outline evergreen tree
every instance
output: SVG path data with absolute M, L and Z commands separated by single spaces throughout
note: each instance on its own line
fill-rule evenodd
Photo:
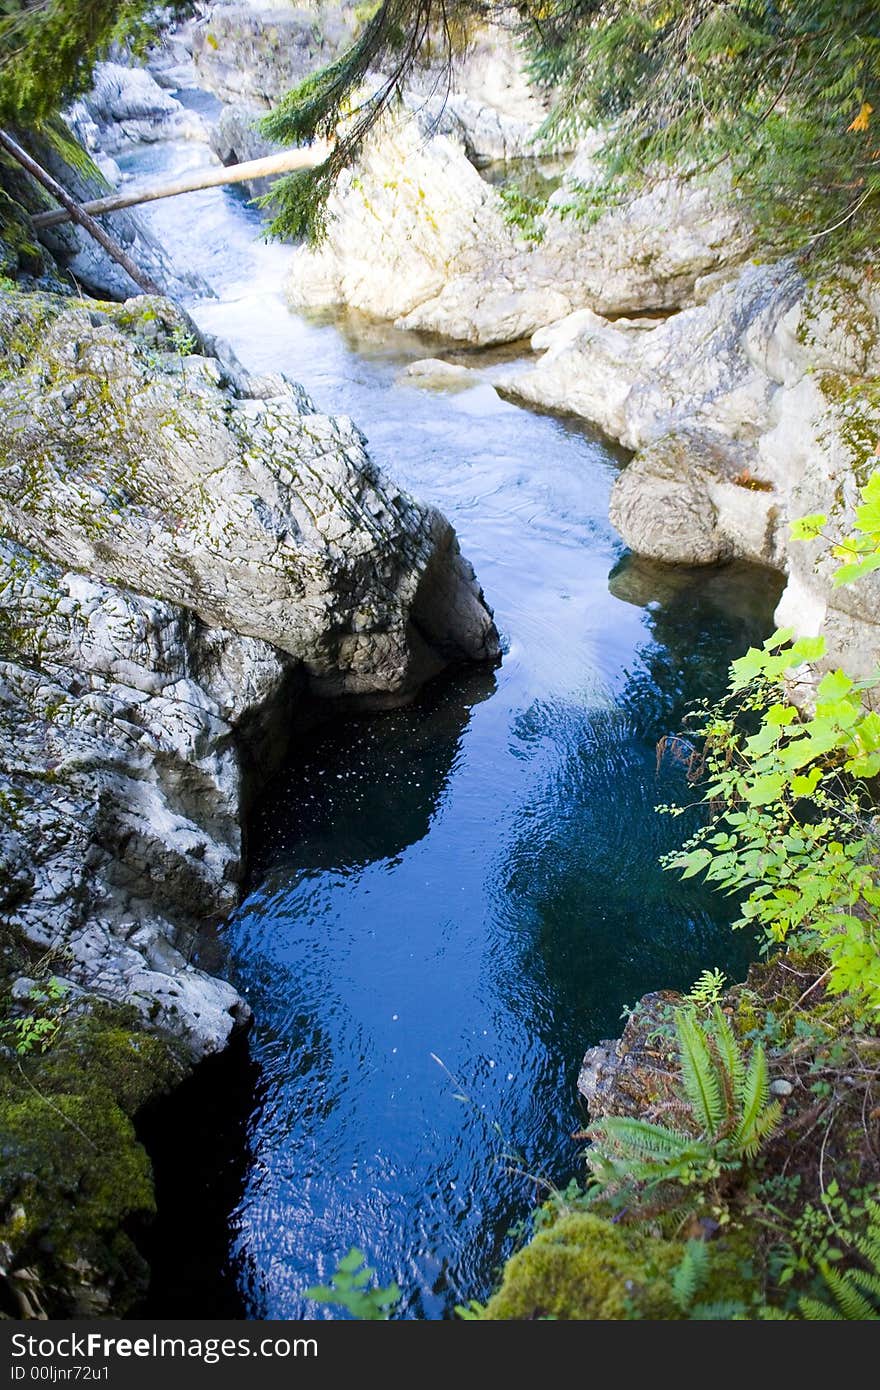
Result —
M 517 11 L 533 80 L 551 89 L 555 100 L 546 132 L 569 136 L 599 125 L 609 133 L 600 157 L 605 177 L 585 192 L 578 212 L 592 216 L 673 166 L 701 175 L 726 165 L 764 232 L 766 244 L 776 250 L 827 245 L 837 255 L 866 255 L 875 249 L 880 213 L 880 6 L 876 0 L 524 0 Z M 428 54 L 446 70 L 468 25 L 507 10 L 475 0 L 383 0 L 349 52 L 290 92 L 265 121 L 266 132 L 279 141 L 306 140 L 329 132 L 344 118 L 343 136 L 329 160 L 316 173 L 291 176 L 276 187 L 279 205 L 274 230 L 289 235 L 321 232 L 320 206 L 341 166 L 352 158 L 382 111 L 399 95 L 414 64 Z M 384 82 L 362 99 L 357 93 L 370 69 L 384 72 Z
M 22 125 L 37 122 L 57 112 L 64 103 L 89 88 L 94 63 L 105 56 L 116 41 L 139 47 L 154 31 L 145 16 L 156 7 L 148 0 L 0 0 L 0 122 Z M 165 8 L 183 8 L 179 0 Z
M 608 133 L 600 158 L 604 175 L 584 192 L 576 211 L 590 217 L 673 166 L 698 175 L 727 167 L 773 251 L 807 247 L 856 258 L 874 253 L 880 221 L 880 3 L 876 0 L 520 0 L 517 22 L 533 79 L 551 91 L 554 102 L 546 133 L 568 136 L 598 126 Z M 333 151 L 319 170 L 287 176 L 275 185 L 276 233 L 321 235 L 323 203 L 340 169 L 353 159 L 382 112 L 400 97 L 416 63 L 431 62 L 443 82 L 474 23 L 510 16 L 510 7 L 490 0 L 380 0 L 347 53 L 291 90 L 264 121 L 266 133 L 281 142 L 301 142 L 342 129 Z M 23 123 L 42 119 L 88 85 L 93 64 L 117 41 L 142 38 L 150 0 L 0 0 L 0 121 Z

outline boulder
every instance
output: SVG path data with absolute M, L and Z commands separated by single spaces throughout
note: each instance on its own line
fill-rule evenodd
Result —
M 268 642 L 301 663 L 316 694 L 405 698 L 429 672 L 450 659 L 486 659 L 498 650 L 493 624 L 448 522 L 387 483 L 369 459 L 363 437 L 350 420 L 322 416 L 301 389 L 275 377 L 231 391 L 219 361 L 201 354 L 187 320 L 166 301 L 145 298 L 117 306 L 13 294 L 0 303 L 0 320 L 10 380 L 0 386 L 4 486 L 0 518 L 11 536 L 59 563 L 194 610 L 204 622 Z M 438 589 L 450 602 L 437 608 Z
M 196 1057 L 218 1048 L 248 1011 L 233 989 L 189 964 L 202 927 L 234 907 L 241 864 L 240 815 L 250 776 L 265 777 L 294 734 L 298 714 L 315 698 L 343 697 L 368 705 L 398 703 L 450 661 L 495 659 L 499 644 L 490 613 L 446 519 L 394 488 L 375 468 L 352 421 L 321 416 L 302 389 L 280 377 L 252 378 L 204 353 L 184 315 L 167 301 L 141 297 L 123 305 L 38 294 L 3 294 L 0 298 L 0 528 L 0 767 L 0 919 L 8 930 L 39 948 L 64 952 L 66 976 L 98 996 L 132 1005 Z
M 430 65 L 410 73 L 407 103 L 426 132 L 446 134 L 461 144 L 469 160 L 479 168 L 494 162 L 517 160 L 537 155 L 549 147 L 537 134 L 549 111 L 548 94 L 533 87 L 528 79 L 516 33 L 519 18 L 512 12 L 499 15 L 499 20 L 472 28 L 466 50 L 457 56 L 451 75 Z
M 582 308 L 619 315 L 668 310 L 693 302 L 698 280 L 742 259 L 750 238 L 722 179 L 709 188 L 686 178 L 666 178 L 624 207 L 612 209 L 591 227 L 573 213 L 577 187 L 587 175 L 581 158 L 535 223 L 536 240 L 526 241 L 507 218 L 500 190 L 480 178 L 467 156 L 467 137 L 456 138 L 454 98 L 438 135 L 428 119 L 430 107 L 386 122 L 372 137 L 358 166 L 342 173 L 328 203 L 329 231 L 320 246 L 296 250 L 286 291 L 296 307 L 345 305 L 408 328 L 482 345 L 515 341 Z
M 242 5 L 218 5 L 192 30 L 192 52 L 199 84 L 225 102 L 254 104 L 265 109 L 309 73 L 328 62 L 352 42 L 357 22 L 352 11 L 332 6 L 298 7 L 287 3 L 283 6 L 259 8 Z
M 76 136 L 90 153 L 116 154 L 133 142 L 151 143 L 176 139 L 207 140 L 208 128 L 201 116 L 185 107 L 157 83 L 151 72 L 145 68 L 129 67 L 113 62 L 105 62 L 95 65 L 92 90 L 69 109 L 67 118 Z
M 278 151 L 280 147 L 261 134 L 257 123 L 264 112 L 261 108 L 241 103 L 223 107 L 215 125 L 211 128 L 210 143 L 212 148 L 225 166 L 265 157 Z M 260 197 L 269 191 L 275 179 L 271 178 L 257 178 L 240 185 L 254 198 Z
M 404 327 L 476 343 L 513 341 L 528 335 L 539 325 L 566 313 L 570 301 L 551 284 L 529 281 L 530 252 L 518 251 L 497 190 L 482 179 L 459 144 L 443 134 L 428 139 L 413 118 L 393 121 L 375 136 L 359 167 L 342 172 L 328 204 L 328 235 L 318 248 L 301 247 L 295 252 L 286 289 L 294 307 L 345 305 Z
M 240 867 L 239 768 L 233 733 L 254 709 L 273 698 L 285 681 L 285 663 L 269 646 L 205 628 L 181 609 L 67 572 L 13 542 L 0 541 L 0 751 L 0 920 L 5 930 L 39 948 L 62 953 L 66 977 L 94 998 L 134 1005 L 151 1026 L 175 1037 L 194 1059 L 221 1048 L 250 1011 L 231 986 L 206 974 L 187 961 L 204 922 L 228 912 L 235 904 Z M 224 674 L 238 664 L 247 678 L 233 685 Z
M 645 330 L 610 322 L 585 309 L 534 335 L 531 345 L 542 355 L 532 369 L 495 377 L 500 390 L 541 407 L 576 412 L 637 453 L 614 485 L 610 517 L 634 551 L 673 563 L 708 563 L 731 555 L 757 561 L 787 573 L 788 583 L 776 614 L 779 622 L 804 634 L 825 634 L 830 664 L 842 661 L 857 676 L 873 675 L 880 657 L 880 580 L 874 575 L 851 587 L 833 588 L 828 542 L 791 542 L 790 521 L 818 510 L 829 514 L 831 530 L 845 536 L 853 527 L 859 491 L 870 472 L 880 429 L 877 381 L 880 335 L 880 296 L 871 278 L 847 270 L 807 285 L 792 260 L 769 266 L 750 266 L 705 301 Z

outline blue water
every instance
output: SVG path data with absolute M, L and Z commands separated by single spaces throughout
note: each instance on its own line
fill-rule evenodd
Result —
M 413 707 L 311 729 L 257 808 L 251 828 L 250 891 L 225 931 L 232 977 L 255 1009 L 251 1049 L 260 1072 L 241 1193 L 229 1214 L 230 1254 L 248 1316 L 275 1318 L 338 1316 L 304 1296 L 353 1244 L 404 1291 L 403 1316 L 439 1318 L 459 1301 L 487 1295 L 515 1228 L 553 1183 L 565 1183 L 578 1169 L 576 1073 L 585 1047 L 619 1031 L 621 1008 L 650 988 L 686 986 L 708 965 L 741 977 L 753 947 L 727 930 L 728 904 L 659 870 L 657 856 L 680 841 L 683 823 L 655 814 L 655 804 L 688 795 L 680 768 L 656 765 L 656 739 L 679 726 L 687 701 L 719 691 L 729 659 L 771 629 L 777 579 L 747 565 L 683 572 L 630 558 L 607 520 L 609 490 L 623 457 L 577 422 L 529 412 L 498 398 L 488 381 L 449 395 L 426 392 L 397 380 L 403 364 L 438 347 L 356 319 L 320 323 L 290 314 L 279 293 L 290 249 L 255 242 L 256 216 L 239 197 L 216 190 L 153 208 L 156 227 L 187 268 L 200 270 L 219 296 L 192 306 L 199 323 L 230 340 L 248 368 L 283 370 L 304 383 L 323 410 L 351 415 L 368 434 L 373 455 L 397 480 L 448 513 L 494 607 L 506 650 L 500 669 L 459 671 L 432 684 Z M 205 157 L 197 147 L 167 147 L 140 155 L 140 171 L 177 168 Z

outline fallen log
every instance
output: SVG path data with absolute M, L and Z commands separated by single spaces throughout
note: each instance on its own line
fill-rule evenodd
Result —
M 245 182 L 250 180 L 317 166 L 325 160 L 331 147 L 319 141 L 310 146 L 283 151 L 277 154 L 233 165 L 203 169 L 170 183 L 113 194 L 79 205 L 80 212 L 92 217 L 140 205 L 144 203 L 218 186 Z M 59 225 L 74 216 L 66 202 L 61 209 L 39 214 L 32 218 L 35 228 L 39 230 Z
M 127 253 L 86 210 L 78 205 L 62 186 L 5 131 L 0 130 L 0 146 L 58 201 L 64 209 L 61 220 L 71 220 L 83 227 L 126 272 L 138 288 L 149 294 L 160 294 L 161 290 L 149 276 L 145 274 Z

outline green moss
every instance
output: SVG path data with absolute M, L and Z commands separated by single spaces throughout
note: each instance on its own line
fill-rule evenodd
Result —
M 36 127 L 38 132 L 61 159 L 71 168 L 87 179 L 96 183 L 99 190 L 110 190 L 111 186 L 91 156 L 75 137 L 70 129 L 60 117 L 54 116 L 39 123 Z
M 0 305 L 0 382 L 13 380 L 29 368 L 45 347 L 46 330 L 64 307 L 64 300 L 52 296 L 39 294 L 16 295 L 3 299 Z
M 48 1313 L 68 1317 L 81 1305 L 83 1283 L 110 1293 L 114 1312 L 123 1312 L 142 1289 L 147 1272 L 124 1226 L 133 1219 L 147 1217 L 155 1210 L 150 1161 L 137 1139 L 131 1118 L 140 1106 L 181 1078 L 182 1064 L 168 1043 L 143 1031 L 133 1011 L 100 1005 L 93 1014 L 65 1018 L 56 1042 L 47 1053 L 7 1058 L 0 1076 L 0 1241 L 11 1247 L 12 1284 L 17 1269 L 36 1270 Z
M 22 209 L 7 193 L 0 189 L 0 274 L 13 277 L 21 273 L 37 276 L 44 272 L 44 254 L 38 243 L 29 220 Z
M 551 1318 L 567 1320 L 623 1319 L 630 1316 L 635 1305 L 645 1317 L 670 1318 L 676 1315 L 668 1281 L 683 1252 L 677 1244 L 648 1237 L 641 1232 L 615 1225 L 589 1213 L 575 1213 L 562 1216 L 549 1229 L 539 1232 L 530 1244 L 513 1256 L 505 1267 L 502 1284 L 487 1306 L 486 1317 L 492 1320 Z
M 489 1320 L 529 1320 L 544 1318 L 563 1320 L 673 1320 L 686 1316 L 673 1291 L 673 1278 L 685 1255 L 685 1243 L 658 1237 L 645 1228 L 617 1224 L 591 1213 L 569 1211 L 535 1236 L 531 1243 L 512 1257 L 505 1266 L 501 1287 L 487 1305 L 483 1316 Z M 700 1292 L 700 1303 L 748 1302 L 747 1248 L 730 1237 L 712 1243 L 708 1277 Z

